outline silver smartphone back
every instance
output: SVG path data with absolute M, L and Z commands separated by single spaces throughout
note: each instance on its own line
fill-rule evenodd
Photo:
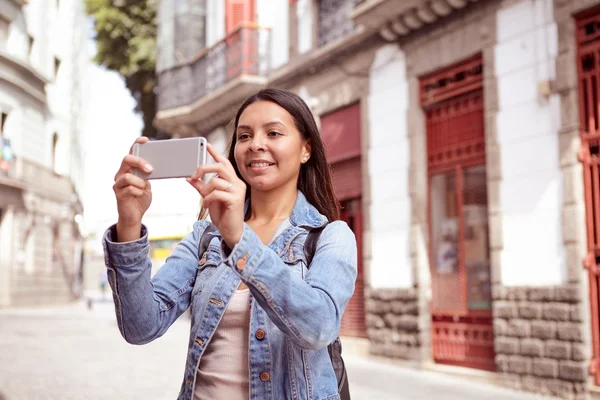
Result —
M 206 163 L 207 158 L 206 139 L 203 137 L 192 137 L 194 138 L 173 139 L 154 141 L 150 141 L 143 144 L 136 143 L 133 147 L 132 154 L 145 160 L 153 167 L 153 171 L 149 174 L 144 172 L 137 168 L 132 169 L 133 174 L 146 180 L 153 179 L 162 179 L 171 178 L 190 177 L 198 167 Z

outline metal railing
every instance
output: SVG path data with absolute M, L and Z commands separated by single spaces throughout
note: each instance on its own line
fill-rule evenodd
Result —
M 236 78 L 244 76 L 267 76 L 270 66 L 270 30 L 250 23 L 242 23 L 231 33 L 211 47 L 203 50 L 188 62 L 173 67 L 160 73 L 158 77 L 159 88 L 158 99 L 158 110 L 164 110 L 189 105 L 213 92 Z

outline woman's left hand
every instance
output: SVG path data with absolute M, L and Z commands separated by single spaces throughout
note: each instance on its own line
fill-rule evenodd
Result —
M 199 192 L 203 199 L 203 204 L 209 211 L 212 222 L 218 229 L 227 245 L 231 250 L 239 241 L 243 233 L 244 225 L 244 208 L 246 189 L 246 185 L 237 175 L 230 161 L 208 144 L 207 149 L 209 153 L 214 159 L 216 163 L 200 166 L 191 177 L 185 179 Z M 207 173 L 215 173 L 219 175 L 210 179 L 206 184 L 201 179 Z

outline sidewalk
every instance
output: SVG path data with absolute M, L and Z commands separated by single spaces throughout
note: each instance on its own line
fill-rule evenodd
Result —
M 132 399 L 176 399 L 182 378 L 187 347 L 189 319 L 181 317 L 162 338 L 143 346 L 128 345 L 121 337 L 117 328 L 111 300 L 95 303 L 90 311 L 85 302 L 53 308 L 0 310 L 0 400 L 75 399 L 79 400 Z M 347 366 L 353 400 L 415 400 L 428 399 L 467 400 L 537 400 L 545 398 L 430 371 L 425 371 L 397 365 L 396 363 L 358 356 L 349 352 L 344 355 Z

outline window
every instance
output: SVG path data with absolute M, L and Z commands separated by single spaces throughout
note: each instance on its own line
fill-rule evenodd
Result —
M 61 63 L 60 58 L 59 60 L 56 56 L 54 59 L 54 70 L 55 68 L 54 74 L 54 78 L 57 79 Z
M 57 146 L 59 137 L 57 132 L 56 134 L 56 131 L 53 135 L 52 142 L 52 163 L 53 169 L 56 173 L 57 167 Z
M 4 112 L 2 112 L 0 118 L 0 135 L 4 135 L 5 131 L 5 127 L 6 121 L 8 118 L 8 114 Z
M 0 16 L 0 49 L 5 49 L 8 39 L 9 34 L 10 22 Z
M 350 16 L 355 0 L 322 0 L 318 2 L 318 45 L 323 46 L 350 33 L 355 27 L 354 23 Z
M 28 57 L 31 57 L 34 44 L 35 40 L 33 36 L 29 35 L 28 38 Z

